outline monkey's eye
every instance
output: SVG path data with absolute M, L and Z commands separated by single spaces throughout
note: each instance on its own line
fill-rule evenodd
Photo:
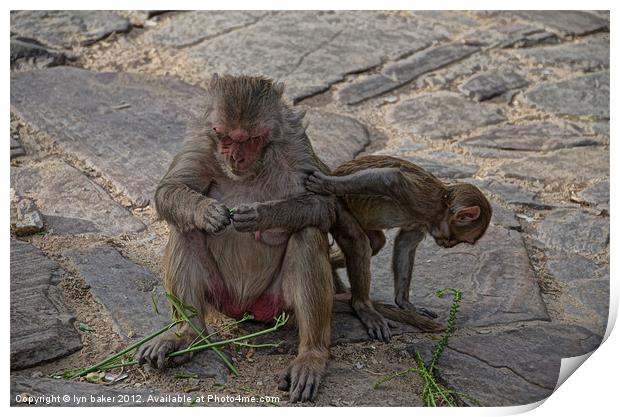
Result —
M 257 135 L 259 136 L 254 136 L 249 139 L 252 141 L 257 141 L 263 138 L 262 137 L 261 135 Z

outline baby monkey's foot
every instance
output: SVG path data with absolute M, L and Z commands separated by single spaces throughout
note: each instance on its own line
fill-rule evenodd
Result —
M 407 300 L 396 300 L 396 304 L 401 308 L 406 310 L 415 311 L 422 315 L 432 319 L 434 319 L 438 317 L 437 313 L 429 309 L 422 307 L 417 307 L 413 304 Z
M 315 171 L 307 177 L 305 185 L 307 190 L 319 194 L 337 194 L 337 177 L 333 177 L 325 175 L 319 171 Z

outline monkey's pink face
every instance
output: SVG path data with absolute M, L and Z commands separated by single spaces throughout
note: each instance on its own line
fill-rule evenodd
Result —
M 218 150 L 223 161 L 229 168 L 233 174 L 241 176 L 247 173 L 252 169 L 266 144 L 268 140 L 269 130 L 264 128 L 251 131 L 241 128 L 237 128 L 230 130 L 222 126 L 215 126 L 213 129 L 218 139 Z

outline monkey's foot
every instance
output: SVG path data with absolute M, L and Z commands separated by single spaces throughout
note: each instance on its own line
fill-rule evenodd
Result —
M 326 364 L 328 355 L 310 351 L 299 355 L 291 364 L 286 372 L 280 379 L 278 389 L 282 391 L 288 391 L 290 400 L 293 403 L 297 402 L 312 401 L 316 398 L 319 386 Z
M 417 307 L 413 304 L 407 300 L 400 300 L 402 301 L 395 300 L 396 304 L 402 309 L 411 311 L 415 311 L 421 315 L 425 316 L 429 318 L 434 319 L 438 317 L 438 314 L 431 310 L 423 307 Z
M 307 177 L 305 185 L 306 189 L 317 194 L 337 194 L 336 180 L 333 177 L 327 176 L 318 171 L 316 171 Z
M 391 333 L 390 326 L 387 320 L 378 312 L 375 309 L 370 303 L 358 302 L 352 302 L 352 306 L 359 318 L 366 327 L 370 337 L 385 342 L 389 342 L 391 338 Z
M 166 357 L 170 353 L 180 350 L 188 346 L 190 342 L 175 335 L 163 335 L 143 345 L 138 352 L 137 359 L 139 365 L 147 364 L 157 369 L 163 369 L 177 366 L 190 360 L 192 356 L 189 354 L 181 355 L 170 358 Z

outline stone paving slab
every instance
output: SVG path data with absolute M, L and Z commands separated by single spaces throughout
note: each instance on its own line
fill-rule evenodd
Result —
M 562 149 L 546 153 L 542 155 L 533 155 L 525 158 L 500 162 L 496 167 L 489 169 L 488 174 L 498 173 L 506 177 L 534 181 L 540 181 L 547 184 L 568 184 L 576 182 L 584 182 L 599 178 L 609 178 L 609 151 L 599 147 L 581 147 L 574 149 Z
M 555 83 L 541 85 L 527 92 L 525 96 L 527 101 L 542 110 L 562 116 L 571 117 L 581 117 L 589 119 L 609 119 L 609 72 L 604 72 L 590 74 Z
M 447 139 L 454 135 L 465 133 L 473 129 L 500 123 L 506 119 L 496 108 L 475 103 L 462 97 L 458 94 L 449 92 L 437 92 L 424 94 L 397 104 L 390 109 L 386 118 L 389 124 L 403 131 L 413 133 L 419 136 L 428 137 L 432 139 Z
M 19 375 L 11 375 L 10 389 L 11 397 L 11 406 L 40 407 L 112 406 L 118 407 L 135 406 L 162 406 L 151 402 L 147 402 L 149 395 L 160 396 L 157 391 L 132 388 L 123 388 L 83 382 L 77 382 L 48 378 L 31 378 Z M 18 395 L 22 398 L 28 396 L 34 398 L 42 396 L 50 399 L 50 403 L 26 404 L 17 402 Z M 84 402 L 76 403 L 74 395 L 81 399 L 84 397 Z M 139 403 L 127 400 L 141 398 L 143 402 Z M 103 401 L 108 398 L 115 399 L 113 403 Z M 65 402 L 63 397 L 69 395 L 69 401 Z
M 609 210 L 610 192 L 610 185 L 609 180 L 605 180 L 589 186 L 585 188 L 576 195 L 579 199 L 599 208 Z
M 588 353 L 597 348 L 602 341 L 600 337 L 579 326 L 554 323 L 527 326 L 498 333 L 487 333 L 470 336 L 452 337 L 438 364 L 439 377 L 450 387 L 471 396 L 483 406 L 511 406 L 528 404 L 548 397 L 553 391 L 557 383 L 562 358 L 578 356 Z M 428 341 L 413 344 L 408 350 L 412 353 L 418 349 L 428 362 L 433 346 Z M 470 405 L 477 405 L 472 401 L 461 395 L 461 400 Z
M 531 59 L 537 63 L 545 66 L 563 68 L 588 72 L 609 68 L 609 49 L 610 43 L 609 38 L 597 38 L 595 40 L 577 44 L 566 44 L 533 48 L 522 49 L 517 52 L 517 57 Z
M 517 184 L 500 181 L 492 178 L 488 178 L 483 180 L 473 179 L 469 182 L 481 188 L 484 192 L 492 194 L 500 198 L 508 204 L 523 205 L 538 209 L 548 209 L 552 207 L 545 203 L 539 202 L 538 194 L 527 190 Z
M 10 66 L 11 70 L 22 70 L 55 66 L 62 65 L 69 59 L 65 52 L 49 48 L 35 40 L 16 36 L 12 36 L 10 42 Z
M 14 75 L 11 81 L 11 110 L 35 128 L 48 134 L 50 139 L 66 153 L 80 160 L 110 181 L 138 206 L 146 205 L 153 196 L 158 182 L 165 173 L 173 157 L 179 149 L 191 119 L 199 116 L 204 105 L 205 91 L 172 78 L 162 78 L 123 73 L 96 73 L 68 67 L 58 67 L 51 69 Z M 369 136 L 365 127 L 352 118 L 327 112 L 311 111 L 307 118 L 309 136 L 319 155 L 331 167 L 351 159 L 369 143 Z M 333 137 L 339 138 L 339 145 L 334 152 Z
M 574 147 L 596 145 L 600 143 L 594 138 L 586 136 L 568 127 L 562 127 L 552 123 L 543 121 L 537 121 L 524 124 L 520 124 L 516 125 L 510 124 L 494 127 L 479 135 L 464 140 L 459 143 L 463 146 L 489 148 L 510 151 L 542 151 Z
M 62 291 L 58 286 L 62 271 L 59 266 L 48 258 L 38 249 L 27 243 L 11 239 L 10 248 L 10 314 L 11 320 L 10 345 L 11 369 L 22 369 L 63 357 L 82 348 L 81 340 L 73 325 L 75 318 L 65 304 Z
M 446 321 L 451 301 L 449 297 L 441 299 L 435 296 L 436 289 L 452 287 L 462 290 L 463 294 L 458 323 L 459 326 L 479 326 L 520 321 L 549 319 L 520 234 L 515 231 L 491 224 L 483 238 L 478 241 L 475 246 L 462 244 L 450 249 L 443 249 L 436 245 L 432 238 L 426 238 L 418 248 L 411 286 L 411 301 L 416 305 L 434 310 L 442 321 Z M 390 231 L 385 248 L 372 259 L 372 296 L 377 299 L 393 303 L 393 275 L 391 269 L 392 250 L 395 233 Z
M 472 77 L 459 86 L 459 90 L 467 97 L 474 99 L 476 101 L 484 101 L 503 94 L 511 90 L 518 89 L 527 86 L 528 82 L 520 75 L 513 71 L 508 71 L 492 70 L 483 73 L 477 74 Z
M 96 184 L 92 183 L 86 176 L 76 169 L 59 160 L 47 159 L 27 166 L 11 168 L 11 185 L 19 194 L 35 199 L 39 211 L 43 214 L 48 233 L 60 234 L 100 233 L 108 235 L 137 232 L 144 230 L 145 226 L 142 222 L 135 218 L 125 209 L 111 199 L 106 191 Z
M 595 254 L 606 249 L 609 244 L 610 233 L 609 226 L 609 217 L 595 216 L 581 211 L 566 209 L 559 209 L 548 213 L 542 221 L 536 225 L 536 238 L 550 248 L 576 253 Z
M 407 58 L 385 66 L 379 74 L 369 76 L 355 81 L 342 88 L 338 94 L 339 100 L 348 104 L 356 104 L 365 100 L 390 91 L 407 83 L 426 73 L 436 70 L 463 59 L 478 51 L 478 47 L 454 43 L 421 51 Z
M 426 47 L 432 42 L 444 38 L 435 29 L 435 25 L 413 17 L 389 13 L 358 11 L 329 11 L 309 12 L 288 11 L 270 15 L 242 30 L 235 30 L 194 46 L 187 50 L 190 62 L 215 72 L 230 73 L 259 73 L 285 81 L 287 85 L 286 94 L 296 101 L 326 90 L 333 84 L 342 80 L 346 74 L 360 72 L 381 64 L 385 58 L 395 59 Z M 193 27 L 199 37 L 206 30 L 200 27 Z
M 159 281 L 151 272 L 123 257 L 116 249 L 106 246 L 69 250 L 62 253 L 73 262 L 81 275 L 90 287 L 90 291 L 98 302 L 104 306 L 109 313 L 115 326 L 115 331 L 125 339 L 131 339 L 143 337 L 160 329 L 171 321 L 171 317 L 169 305 Z
M 191 11 L 182 13 L 172 19 L 165 20 L 154 29 L 146 32 L 145 37 L 147 41 L 159 46 L 181 48 L 197 44 L 204 41 L 256 23 L 270 12 L 261 11 L 235 11 L 213 10 L 211 11 Z
M 407 149 L 400 151 L 388 150 L 375 153 L 381 156 L 381 154 L 399 157 L 415 164 L 430 172 L 437 177 L 447 179 L 453 179 L 453 180 L 472 177 L 480 168 L 476 165 L 468 163 L 462 163 L 456 159 L 456 153 L 440 151 L 436 152 L 426 153 L 413 152 Z
M 512 13 L 528 22 L 535 22 L 564 36 L 577 35 L 583 35 L 598 31 L 609 31 L 609 20 L 585 11 L 563 10 L 530 10 L 528 11 L 513 11 Z
M 490 48 L 496 47 L 503 48 L 528 48 L 537 45 L 552 44 L 560 42 L 556 35 L 538 27 L 534 26 L 516 23 L 500 22 L 483 28 L 479 28 L 467 33 L 463 37 L 464 41 L 471 44 L 478 44 Z
M 31 38 L 51 47 L 69 49 L 76 43 L 84 45 L 91 44 L 115 32 L 127 32 L 132 28 L 128 20 L 110 11 L 79 11 L 75 10 L 55 11 L 32 11 L 12 11 L 10 27 L 12 33 Z
M 595 333 L 602 336 L 605 332 L 609 315 L 610 291 L 610 275 L 608 267 L 599 265 L 589 259 L 577 254 L 560 251 L 548 250 L 546 267 L 550 274 L 557 280 L 563 284 L 563 292 L 566 296 L 561 304 L 564 315 Z

